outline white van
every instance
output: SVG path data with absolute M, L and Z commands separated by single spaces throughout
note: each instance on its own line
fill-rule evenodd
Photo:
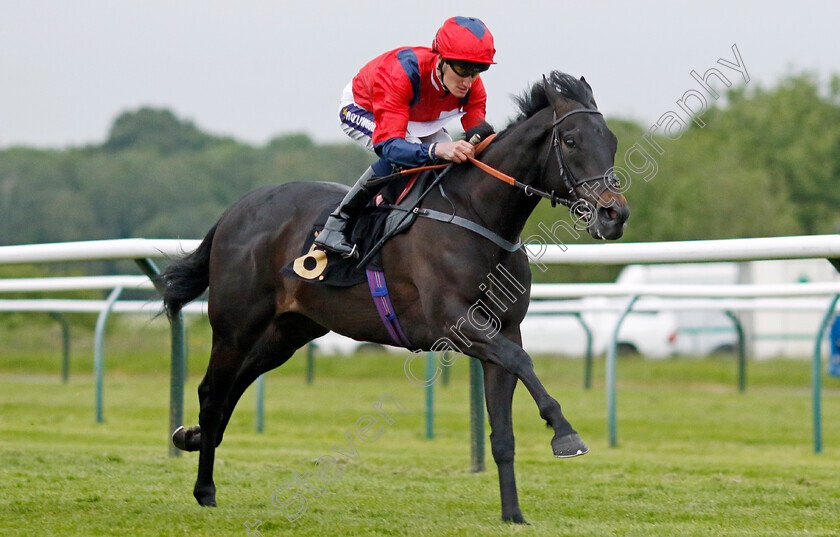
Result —
M 825 259 L 802 259 L 798 260 L 774 260 L 737 263 L 717 263 L 634 265 L 625 267 L 617 279 L 618 284 L 715 284 L 732 285 L 740 283 L 761 284 L 790 284 L 804 282 L 840 281 L 840 273 Z M 808 357 L 812 354 L 816 332 L 825 311 L 804 311 L 792 308 L 784 311 L 759 311 L 736 313 L 746 333 L 748 354 L 757 358 L 782 357 Z M 679 333 L 675 352 L 686 355 L 703 355 L 723 351 L 733 351 L 737 348 L 738 338 L 734 322 L 725 312 L 676 310 L 674 314 L 678 324 Z
M 557 354 L 576 357 L 585 356 L 587 351 L 587 328 L 591 334 L 592 355 L 604 354 L 611 339 L 620 315 L 617 310 L 626 306 L 627 300 L 602 297 L 590 297 L 581 299 L 558 301 L 532 301 L 528 314 L 521 325 L 523 348 L 531 354 Z M 671 311 L 650 313 L 635 312 L 628 315 L 623 322 L 618 335 L 618 353 L 639 354 L 646 358 L 663 359 L 674 354 L 678 337 L 676 318 Z M 549 313 L 560 311 L 579 311 L 580 315 Z
M 676 340 L 675 352 L 679 354 L 700 356 L 718 352 L 733 352 L 737 349 L 738 337 L 734 322 L 724 311 L 706 311 L 674 310 L 673 314 L 675 318 L 679 335 Z M 740 266 L 736 263 L 697 263 L 693 264 L 675 264 L 631 265 L 624 268 L 616 280 L 618 284 L 731 285 L 739 283 Z
M 752 355 L 758 358 L 787 357 L 807 358 L 813 354 L 814 339 L 826 310 L 800 311 L 792 309 L 788 311 L 757 311 L 752 314 L 750 349 Z M 789 284 L 805 282 L 840 282 L 840 275 L 830 262 L 824 259 L 781 260 L 749 262 L 749 281 L 756 284 Z M 825 297 L 825 308 L 828 307 L 829 297 Z M 822 352 L 827 353 L 827 348 Z

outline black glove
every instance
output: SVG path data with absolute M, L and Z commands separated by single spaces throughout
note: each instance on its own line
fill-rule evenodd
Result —
M 495 133 L 494 128 L 489 123 L 483 122 L 478 125 L 468 130 L 464 134 L 464 139 L 474 144 L 486 139 L 489 136 Z M 478 138 L 474 140 L 474 136 L 478 136 Z

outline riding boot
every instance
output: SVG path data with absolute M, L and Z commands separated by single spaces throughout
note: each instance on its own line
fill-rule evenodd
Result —
M 369 167 L 356 182 L 335 210 L 329 216 L 322 230 L 316 238 L 314 243 L 326 249 L 339 254 L 346 258 L 353 257 L 358 259 L 359 253 L 357 247 L 349 241 L 349 223 L 358 216 L 361 211 L 376 194 L 376 189 L 370 188 L 370 183 L 377 177 L 372 167 Z

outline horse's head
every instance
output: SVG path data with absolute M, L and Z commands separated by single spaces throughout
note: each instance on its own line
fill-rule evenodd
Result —
M 618 138 L 608 128 L 594 100 L 591 88 L 584 78 L 579 79 L 556 71 L 532 88 L 530 97 L 520 98 L 520 105 L 527 100 L 540 102 L 546 109 L 533 117 L 545 155 L 541 171 L 540 186 L 560 202 L 569 207 L 575 221 L 584 226 L 594 238 L 613 240 L 620 238 L 630 211 L 626 199 L 620 192 L 620 184 L 613 170 Z

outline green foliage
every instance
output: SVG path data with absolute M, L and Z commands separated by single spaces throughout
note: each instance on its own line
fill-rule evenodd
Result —
M 107 150 L 118 151 L 130 148 L 148 148 L 164 154 L 181 151 L 193 151 L 202 149 L 218 139 L 201 131 L 191 122 L 179 120 L 171 111 L 163 109 L 142 108 L 135 112 L 126 112 L 117 117 L 110 131 L 108 138 L 103 147 Z
M 627 194 L 633 210 L 626 234 L 629 241 L 684 240 L 793 235 L 802 231 L 785 190 L 778 186 L 770 173 L 758 167 L 744 165 L 744 155 L 738 150 L 720 139 L 728 134 L 710 122 L 704 129 L 692 128 L 677 141 L 661 144 L 666 153 L 657 157 L 659 168 L 657 175 L 648 182 L 636 177 Z
M 303 133 L 280 135 L 261 148 L 210 134 L 167 110 L 144 108 L 117 116 L 103 145 L 52 151 L 16 148 L 0 151 L 0 244 L 10 244 L 134 237 L 202 237 L 226 208 L 254 187 L 291 181 L 332 181 L 351 185 L 376 157 L 351 143 L 320 145 Z M 754 84 L 729 91 L 725 100 L 703 114 L 704 128 L 693 125 L 674 141 L 657 134 L 652 141 L 663 148 L 659 155 L 643 137 L 648 129 L 637 123 L 612 117 L 608 123 L 620 140 L 616 164 L 623 165 L 625 153 L 638 142 L 654 156 L 658 172 L 649 182 L 634 174 L 626 194 L 633 209 L 623 241 L 681 240 L 824 233 L 835 232 L 840 220 L 837 215 L 840 192 L 835 186 L 840 170 L 840 78 L 834 76 L 825 87 L 811 75 L 792 75 L 771 89 Z M 616 267 L 563 267 L 535 275 L 537 280 L 593 281 L 614 279 Z M 571 222 L 567 211 L 541 202 L 522 236 L 547 235 L 540 225 L 551 228 L 560 221 Z M 575 235 L 561 230 L 558 238 L 566 243 L 594 242 L 585 232 Z
M 703 116 L 704 129 L 694 125 L 677 141 L 659 140 L 665 154 L 657 157 L 660 172 L 647 185 L 638 180 L 627 195 L 639 210 L 632 216 L 627 236 L 633 240 L 666 240 L 834 233 L 840 223 L 837 210 L 840 199 L 836 184 L 840 171 L 840 96 L 838 78 L 834 77 L 827 92 L 809 75 L 790 76 L 770 90 L 757 85 L 733 89 L 728 93 L 726 106 L 714 108 Z M 637 216 L 649 220 L 639 227 Z
M 307 135 L 299 134 L 277 137 L 264 147 L 256 147 L 204 133 L 190 122 L 180 120 L 170 111 L 144 108 L 134 112 L 126 112 L 116 119 L 106 142 L 102 145 L 61 151 L 14 148 L 0 152 L 0 244 L 20 244 L 135 237 L 166 238 L 174 237 L 201 238 L 227 207 L 253 188 L 292 181 L 335 181 L 351 185 L 375 157 L 354 144 L 316 145 Z
M 835 75 L 826 88 L 822 88 L 814 76 L 806 74 L 787 78 L 776 88 L 769 90 L 759 87 L 734 91 L 730 95 L 731 106 L 721 115 L 721 127 L 730 130 L 737 129 L 739 135 L 728 140 L 739 152 L 746 165 L 761 169 L 771 177 L 776 187 L 784 190 L 789 197 L 797 219 L 805 233 L 835 233 L 840 222 L 837 210 L 840 199 L 837 182 L 840 171 L 840 79 Z

